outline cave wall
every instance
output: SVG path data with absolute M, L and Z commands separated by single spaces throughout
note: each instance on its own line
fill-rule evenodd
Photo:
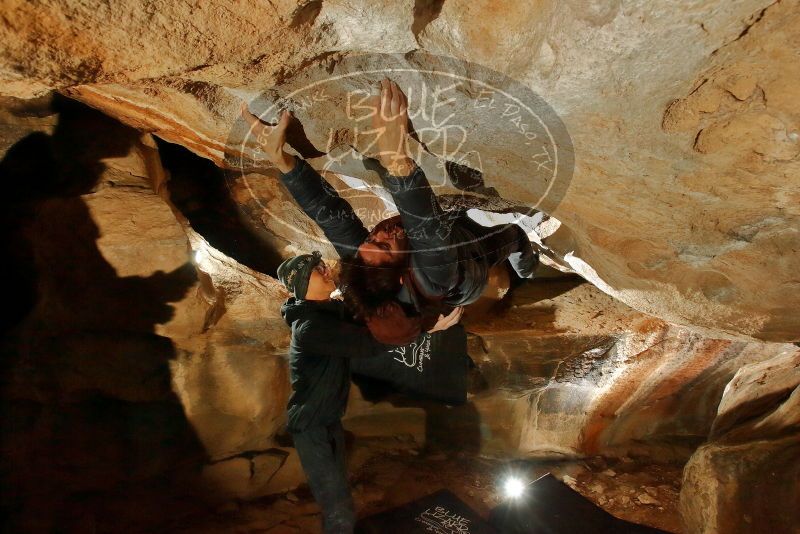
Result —
M 111 524 L 134 493 L 146 510 L 159 510 L 150 490 L 200 489 L 211 500 L 258 497 L 294 487 L 303 480 L 295 453 L 279 437 L 288 389 L 284 357 L 289 335 L 277 312 L 285 292 L 254 263 L 260 242 L 278 259 L 297 252 L 310 238 L 332 256 L 309 221 L 294 207 L 270 170 L 252 176 L 248 190 L 233 182 L 229 210 L 203 220 L 191 207 L 206 202 L 179 186 L 180 172 L 151 133 L 221 167 L 241 100 L 255 98 L 269 87 L 290 87 L 313 69 L 333 69 L 345 57 L 359 51 L 394 53 L 399 65 L 424 66 L 424 52 L 453 56 L 494 68 L 531 88 L 553 106 L 566 125 L 574 146 L 575 172 L 565 198 L 548 213 L 556 224 L 540 234 L 557 267 L 578 273 L 594 285 L 561 282 L 520 288 L 493 321 L 469 316 L 470 350 L 486 383 L 465 408 L 450 410 L 367 402 L 354 390 L 345 423 L 356 436 L 385 435 L 388 427 L 437 446 L 469 443 L 469 452 L 494 455 L 634 455 L 688 461 L 681 511 L 689 532 L 789 532 L 798 518 L 774 513 L 779 503 L 797 503 L 797 347 L 784 342 L 798 341 L 798 105 L 798 1 L 685 2 L 679 9 L 648 2 L 432 2 L 366 3 L 355 1 L 190 4 L 30 2 L 5 1 L 0 77 L 3 98 L 2 155 L 31 153 L 38 166 L 4 171 L 4 237 L 15 279 L 4 347 L 3 448 L 7 470 L 3 506 L 34 527 Z M 476 193 L 481 206 L 527 201 L 528 172 L 491 144 L 496 117 L 486 115 L 474 125 L 487 156 L 484 178 L 503 198 Z M 318 150 L 348 150 L 348 125 L 341 113 L 314 107 L 295 111 Z M 87 111 L 54 113 L 45 97 L 53 88 L 128 124 L 127 128 Z M 216 225 L 251 241 L 251 260 L 235 259 L 237 246 L 212 235 Z M 357 201 L 373 212 L 381 204 L 376 194 L 359 192 Z M 444 149 L 433 142 L 423 164 L 433 170 Z M 281 225 L 253 207 L 254 199 L 284 216 Z M 374 186 L 374 176 L 352 166 L 346 173 Z M 340 131 L 340 146 L 327 147 L 327 129 Z M 338 190 L 352 192 L 344 180 L 330 175 Z M 470 96 L 457 95 L 456 106 L 471 106 Z M 109 444 L 100 455 L 92 449 L 98 440 Z M 232 221 L 242 207 L 247 224 Z M 456 192 L 451 180 L 439 191 Z
M 681 510 L 685 522 L 691 532 L 792 532 L 800 523 L 797 507 L 788 504 L 800 500 L 798 455 L 800 447 L 797 431 L 800 426 L 800 387 L 800 352 L 788 350 L 765 361 L 741 366 L 725 390 L 707 443 L 699 448 L 684 470 Z
M 6 116 L 10 145 L 3 146 L 2 176 L 9 193 L 3 200 L 3 255 L 10 267 L 11 303 L 3 321 L 2 456 L 3 516 L 9 530 L 43 532 L 59 528 L 78 529 L 107 528 L 117 517 L 133 526 L 165 516 L 158 512 L 165 494 L 194 472 L 207 456 L 172 388 L 170 364 L 179 351 L 162 327 L 179 318 L 173 304 L 182 300 L 196 284 L 196 272 L 186 260 L 186 237 L 166 204 L 157 197 L 136 167 L 135 147 L 140 134 L 92 110 L 60 100 L 58 113 L 44 105 L 40 116 L 24 116 L 15 123 L 13 114 Z M 139 506 L 152 512 L 150 517 L 138 517 L 135 511 Z M 102 160 L 117 161 L 120 165 L 111 169 Z
M 289 387 L 284 357 L 289 335 L 275 305 L 286 296 L 276 280 L 238 264 L 226 271 L 220 263 L 213 280 L 192 262 L 193 239 L 203 240 L 191 231 L 186 218 L 172 205 L 165 185 L 167 178 L 154 140 L 82 105 L 59 99 L 32 103 L 9 101 L 5 107 L 1 173 L 8 192 L 3 201 L 3 256 L 9 265 L 10 302 L 2 324 L 2 510 L 8 528 L 29 532 L 113 530 L 121 521 L 130 531 L 143 531 L 205 511 L 208 504 L 235 497 L 269 494 L 294 487 L 303 479 L 293 450 L 278 445 L 273 437 L 282 426 Z M 245 462 L 247 476 L 221 477 L 219 463 L 235 455 Z M 251 478 L 250 461 L 258 464 L 259 477 Z
M 4 344 L 6 381 L 3 390 L 6 508 L 24 528 L 46 528 L 51 524 L 104 525 L 136 509 L 174 511 L 173 496 L 191 494 L 193 505 L 176 508 L 178 517 L 230 498 L 249 499 L 290 489 L 304 481 L 295 451 L 280 437 L 289 390 L 285 358 L 290 335 L 277 310 L 286 293 L 275 280 L 214 248 L 176 205 L 170 190 L 173 179 L 153 138 L 63 99 L 48 113 L 44 104 L 7 103 L 3 172 L 16 187 L 6 201 L 4 230 L 16 246 L 7 250 L 17 274 L 29 276 L 29 291 L 20 291 Z M 728 512 L 741 501 L 744 479 L 765 491 L 762 469 L 720 479 L 744 457 L 759 457 L 764 469 L 789 459 L 798 436 L 791 406 L 798 385 L 795 345 L 709 338 L 634 310 L 584 281 L 562 276 L 519 287 L 501 302 L 507 282 L 501 279 L 464 318 L 470 334 L 470 351 L 483 381 L 466 406 L 448 409 L 428 403 L 367 402 L 354 387 L 344 426 L 358 438 L 407 434 L 420 446 L 494 456 L 580 457 L 590 455 L 647 457 L 665 461 L 690 461 L 686 476 L 685 519 L 692 530 L 725 531 L 737 519 Z M 180 203 L 201 214 L 206 193 L 181 197 Z M 790 477 L 773 484 L 783 502 L 794 497 Z M 768 500 L 747 514 L 752 519 L 772 512 Z M 763 415 L 767 425 L 753 425 L 753 415 Z M 130 515 L 131 524 L 149 524 L 141 517 Z M 96 442 L 104 443 L 103 454 L 92 454 Z M 147 522 L 167 519 L 153 512 Z M 362 193 L 359 203 L 376 203 Z M 762 440 L 771 434 L 767 453 Z
M 547 243 L 572 268 L 606 292 L 640 311 L 717 336 L 723 334 L 777 341 L 797 341 L 797 234 L 798 118 L 796 105 L 798 28 L 797 1 L 684 2 L 679 8 L 644 2 L 545 1 L 522 5 L 515 2 L 365 2 L 350 1 L 164 5 L 115 2 L 96 7 L 55 0 L 36 4 L 9 1 L 2 33 L 6 45 L 0 66 L 5 94 L 28 97 L 56 87 L 138 128 L 148 130 L 221 164 L 241 100 L 254 98 L 273 86 L 288 85 L 319 64 L 335 73 L 337 62 L 355 52 L 399 53 L 398 66 L 426 67 L 423 52 L 460 58 L 507 74 L 541 95 L 564 120 L 574 145 L 575 173 L 565 199 L 551 211 L 564 225 Z M 527 169 L 507 157 L 504 147 L 490 144 L 498 129 L 498 117 L 487 113 L 474 125 L 478 134 L 461 151 L 481 148 L 487 184 L 514 201 L 531 202 Z M 317 151 L 346 147 L 349 124 L 328 106 L 295 110 Z M 336 129 L 340 143 L 327 148 L 328 128 Z M 458 93 L 456 106 L 469 107 L 472 98 Z M 445 149 L 432 143 L 432 155 Z

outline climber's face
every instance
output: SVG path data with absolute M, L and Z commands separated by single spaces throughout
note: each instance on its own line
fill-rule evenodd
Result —
M 310 274 L 307 293 L 318 294 L 330 294 L 336 289 L 336 285 L 333 279 L 331 269 L 321 260 Z
M 399 215 L 380 222 L 372 230 L 367 238 L 358 249 L 358 256 L 369 266 L 391 265 L 398 265 L 406 260 L 408 245 L 408 241 Z

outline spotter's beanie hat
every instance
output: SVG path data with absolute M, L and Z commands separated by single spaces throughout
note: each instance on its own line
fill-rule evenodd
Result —
M 309 280 L 314 268 L 321 262 L 321 252 L 315 251 L 311 254 L 299 255 L 286 260 L 278 267 L 277 271 L 278 279 L 297 299 L 301 300 L 305 298 L 307 292 Z

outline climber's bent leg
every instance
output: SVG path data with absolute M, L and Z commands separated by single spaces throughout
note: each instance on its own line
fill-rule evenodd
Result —
M 492 226 L 483 241 L 487 253 L 487 261 L 490 267 L 496 265 L 507 259 L 519 277 L 525 279 L 531 279 L 539 263 L 539 253 L 532 245 L 522 228 L 514 224 Z

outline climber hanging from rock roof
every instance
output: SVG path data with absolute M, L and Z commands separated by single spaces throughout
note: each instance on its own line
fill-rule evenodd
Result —
M 384 79 L 381 83 L 380 95 L 373 100 L 372 126 L 377 132 L 378 161 L 369 159 L 379 171 L 384 187 L 390 192 L 399 212 L 397 216 L 384 220 L 368 231 L 347 202 L 305 161 L 285 152 L 286 130 L 292 118 L 288 111 L 282 112 L 275 126 L 265 124 L 243 107 L 243 115 L 264 142 L 262 148 L 281 173 L 281 180 L 306 214 L 320 226 L 343 260 L 341 283 L 346 301 L 356 315 L 364 320 L 375 338 L 382 342 L 399 345 L 410 342 L 455 306 L 467 305 L 477 300 L 486 287 L 490 268 L 508 259 L 520 278 L 530 278 L 538 264 L 538 254 L 521 228 L 513 224 L 485 227 L 470 219 L 463 210 L 449 212 L 442 210 L 422 170 L 409 155 L 408 144 L 409 121 L 406 96 L 394 82 Z

